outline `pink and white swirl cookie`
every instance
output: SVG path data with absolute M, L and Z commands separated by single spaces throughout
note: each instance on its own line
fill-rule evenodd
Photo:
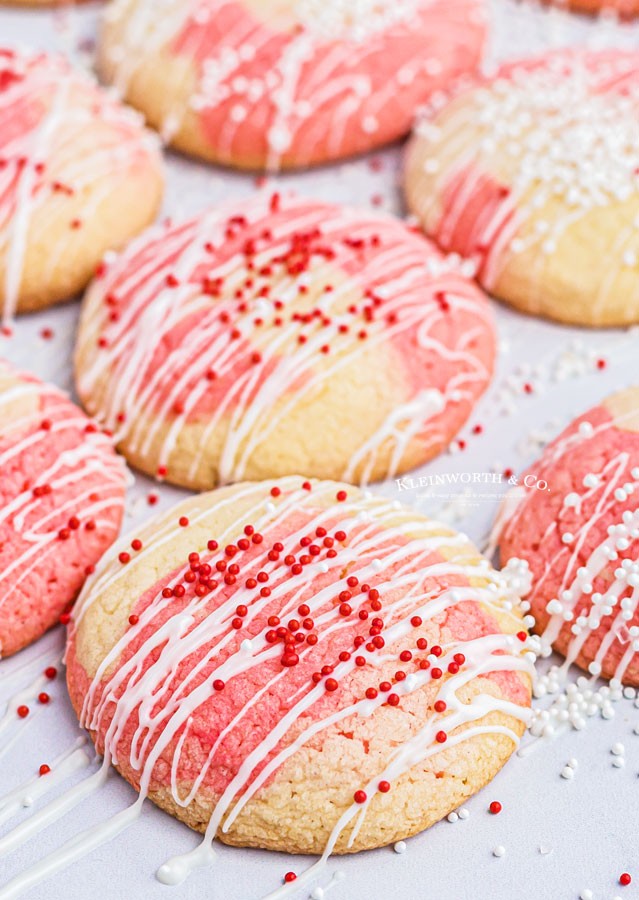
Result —
M 154 228 L 136 241 L 97 278 L 87 293 L 80 325 L 76 358 L 76 383 L 85 407 L 112 431 L 129 462 L 147 472 L 196 490 L 222 483 L 301 473 L 311 476 L 362 482 L 394 475 L 427 461 L 445 447 L 465 421 L 492 374 L 496 341 L 488 302 L 471 281 L 450 268 L 432 245 L 397 219 L 302 199 L 261 196 L 215 209 L 191 221 Z
M 299 852 L 353 852 L 406 838 L 436 822 L 493 778 L 515 749 L 529 715 L 531 665 L 517 599 L 526 579 L 516 565 L 508 578 L 495 572 L 463 535 L 393 502 L 335 482 L 304 482 L 299 475 L 275 482 L 243 483 L 191 498 L 137 531 L 133 541 L 109 551 L 75 607 L 68 645 L 68 686 L 75 710 L 100 749 L 141 794 L 194 828 L 231 844 Z M 189 864 L 180 859 L 159 871 L 161 880 L 172 881 Z
M 639 400 L 639 388 L 633 388 L 612 396 L 574 421 L 545 451 L 541 458 L 521 480 L 522 484 L 505 503 L 499 524 L 502 563 L 514 556 L 528 561 L 532 577 L 532 590 L 528 597 L 545 654 L 553 647 L 566 656 L 566 667 L 573 661 L 592 674 L 618 678 L 627 684 L 639 685 Z
M 121 247 L 153 220 L 162 194 L 161 160 L 155 136 L 144 129 L 137 114 L 122 107 L 86 75 L 73 69 L 62 57 L 0 47 L 0 310 L 6 320 L 16 312 L 43 308 L 72 296 L 86 285 L 106 250 Z
M 125 485 L 124 466 L 113 450 L 112 443 L 61 391 L 0 361 L 0 657 L 8 656 L 37 639 L 56 622 L 77 595 L 87 575 L 118 534 L 123 512 Z
M 611 50 L 598 52 L 570 49 L 502 66 L 493 78 L 468 80 L 451 102 L 432 110 L 418 125 L 408 151 L 404 181 L 408 202 L 426 232 L 446 250 L 457 252 L 475 262 L 478 280 L 485 288 L 523 311 L 583 325 L 621 325 L 639 321 L 639 53 Z
M 215 162 L 246 168 L 284 169 L 320 163 L 356 154 L 399 138 L 409 130 L 416 107 L 453 78 L 478 66 L 486 32 L 484 0 L 210 0 L 115 0 L 107 7 L 99 56 L 99 70 L 176 148 Z

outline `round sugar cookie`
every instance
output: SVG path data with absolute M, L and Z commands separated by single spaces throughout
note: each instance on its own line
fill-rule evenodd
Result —
M 121 247 L 153 220 L 162 195 L 162 170 L 157 138 L 143 128 L 139 115 L 121 106 L 85 74 L 74 69 L 64 58 L 41 53 L 0 47 L 0 310 L 6 322 L 15 313 L 43 308 L 68 298 L 83 288 L 90 279 L 106 250 Z
M 301 473 L 311 476 L 361 482 L 393 476 L 422 463 L 441 451 L 463 424 L 491 376 L 496 342 L 488 301 L 470 280 L 451 268 L 428 242 L 397 219 L 302 199 L 263 195 L 215 209 L 187 222 L 156 227 L 131 244 L 89 288 L 82 313 L 76 355 L 76 385 L 84 406 L 113 432 L 126 459 L 141 470 L 196 490 L 224 483 Z
M 469 80 L 449 102 L 432 110 L 418 125 L 407 152 L 404 186 L 410 207 L 424 228 L 445 250 L 457 252 L 474 262 L 479 282 L 489 291 L 523 311 L 565 322 L 594 326 L 639 322 L 639 53 L 610 50 L 599 52 L 571 49 L 502 66 L 493 78 Z
M 354 852 L 406 838 L 436 822 L 491 780 L 516 748 L 529 713 L 531 664 L 516 593 L 525 590 L 527 578 L 520 565 L 498 575 L 465 537 L 399 504 L 335 482 L 309 482 L 295 475 L 275 482 L 242 483 L 189 499 L 150 522 L 107 554 L 75 607 L 68 643 L 67 678 L 73 706 L 98 747 L 141 794 L 197 830 L 231 844 L 305 853 Z M 160 880 L 172 881 L 171 871 L 163 869 Z
M 122 518 L 126 483 L 124 466 L 113 450 L 112 442 L 59 390 L 15 369 L 0 359 L 0 657 L 8 656 L 34 641 L 52 626 L 75 598 L 87 575 L 117 536 Z
M 480 60 L 486 30 L 484 0 L 177 0 L 116 0 L 107 6 L 99 52 L 99 69 L 174 147 L 205 159 L 242 168 L 274 170 L 313 165 L 360 153 L 397 139 L 410 129 L 415 109 L 452 78 L 475 68 Z
M 539 461 L 530 467 L 505 503 L 498 524 L 502 563 L 514 557 L 528 561 L 532 577 L 532 589 L 528 597 L 545 654 L 553 647 L 567 658 L 592 674 L 618 678 L 628 685 L 639 686 L 639 562 L 639 388 L 635 387 L 612 396 L 577 419 L 547 447 Z

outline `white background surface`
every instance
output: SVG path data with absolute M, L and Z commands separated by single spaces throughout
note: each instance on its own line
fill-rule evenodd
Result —
M 585 887 L 593 891 L 594 900 L 639 899 L 639 736 L 633 735 L 639 712 L 630 699 L 616 703 L 614 720 L 591 719 L 584 732 L 572 732 L 542 745 L 526 758 L 515 757 L 491 785 L 466 804 L 471 816 L 454 824 L 444 821 L 410 842 L 403 856 L 388 848 L 333 861 L 322 884 L 339 868 L 347 878 L 329 894 L 330 900 L 432 900 L 576 900 Z M 497 306 L 502 351 L 494 383 L 461 436 L 466 449 L 442 456 L 416 474 L 501 471 L 507 466 L 519 471 L 538 456 L 540 446 L 570 419 L 617 388 L 639 381 L 638 329 L 583 332 L 523 317 Z M 142 818 L 120 837 L 28 893 L 35 900 L 149 898 L 255 900 L 279 885 L 286 870 L 301 871 L 310 861 L 269 853 L 220 847 L 215 868 L 195 872 L 182 887 L 166 888 L 154 880 L 155 869 L 170 856 L 196 847 L 198 836 L 147 803 Z M 595 46 L 618 42 L 639 49 L 639 23 L 622 27 L 503 0 L 491 0 L 495 21 L 493 54 L 500 59 L 548 46 L 584 40 Z M 400 148 L 375 155 L 380 171 L 367 159 L 270 181 L 307 195 L 367 206 L 381 197 L 382 208 L 401 213 L 401 197 L 397 182 Z M 15 732 L 9 730 L 0 741 L 0 795 L 15 787 L 72 744 L 79 731 L 60 677 L 51 687 L 53 702 L 30 716 L 15 745 L 2 755 L 3 741 Z M 0 336 L 0 354 L 71 390 L 70 359 L 79 304 L 72 303 L 52 311 L 19 319 L 11 337 Z M 0 10 L 0 40 L 65 50 L 86 63 L 87 40 L 94 38 L 99 4 L 89 4 L 75 12 Z M 134 791 L 115 774 L 107 785 L 73 812 L 10 856 L 0 859 L 0 884 L 90 826 L 121 810 L 135 799 Z M 169 156 L 166 212 L 176 216 L 255 189 L 252 178 Z M 437 516 L 457 514 L 456 523 L 480 544 L 495 514 L 498 499 L 470 499 L 465 508 L 424 490 L 402 491 L 401 499 Z M 0 665 L 0 717 L 4 700 L 48 665 L 63 642 L 59 628 L 28 650 Z M 131 493 L 126 529 L 151 513 L 145 497 L 157 486 L 140 475 Z M 617 740 L 626 744 L 626 767 L 613 768 L 610 749 Z M 157 511 L 187 492 L 161 487 Z M 570 757 L 579 762 L 574 780 L 566 781 L 558 773 Z M 616 879 L 625 870 L 634 875 L 632 886 L 620 887 Z M 501 815 L 491 816 L 486 808 L 496 798 L 504 805 Z M 399 498 L 397 485 L 390 483 L 374 488 Z M 498 843 L 507 849 L 503 859 L 491 855 Z M 54 329 L 52 340 L 40 336 L 44 326 Z M 525 381 L 533 384 L 533 394 L 523 392 Z M 595 364 L 600 357 L 607 362 L 602 371 Z M 482 434 L 471 432 L 479 422 Z

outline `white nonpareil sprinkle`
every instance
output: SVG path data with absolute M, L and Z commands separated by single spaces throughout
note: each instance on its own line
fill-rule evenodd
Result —
M 407 844 L 403 841 L 399 841 L 394 844 L 394 851 L 399 854 L 405 853 L 407 849 Z
M 567 780 L 573 779 L 574 775 L 574 770 L 569 766 L 565 766 L 561 771 L 561 777 Z
M 624 754 L 625 750 L 623 743 L 617 741 L 611 748 L 611 753 L 616 756 L 620 756 Z
M 580 900 L 593 900 L 594 895 L 593 894 L 592 890 L 588 889 L 585 889 L 581 891 L 580 896 Z
M 493 856 L 500 858 L 504 856 L 506 852 L 505 847 L 502 845 L 497 845 L 493 850 Z

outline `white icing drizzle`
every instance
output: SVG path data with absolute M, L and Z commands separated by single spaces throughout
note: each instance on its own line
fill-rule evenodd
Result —
M 328 142 L 328 156 L 340 155 L 347 134 L 356 135 L 362 147 L 388 138 L 389 107 L 396 105 L 398 93 L 411 91 L 418 103 L 442 81 L 442 73 L 463 71 L 476 63 L 484 28 L 482 5 L 468 0 L 330 0 L 292 0 L 272 13 L 269 19 L 227 0 L 192 0 L 183 4 L 172 0 L 113 0 L 105 14 L 108 25 L 117 31 L 118 41 L 107 46 L 106 55 L 114 83 L 124 95 L 141 66 L 164 52 L 194 63 L 196 83 L 188 104 L 176 102 L 165 112 L 159 131 L 169 141 L 181 130 L 188 112 L 203 117 L 221 115 L 214 146 L 221 159 L 232 159 L 235 146 L 249 122 L 266 140 L 268 169 L 277 170 L 294 145 L 299 164 L 312 159 L 320 142 Z M 376 60 L 396 46 L 398 37 L 409 31 L 424 34 L 424 42 L 404 41 L 406 51 L 383 84 L 374 84 Z M 322 125 L 312 128 L 312 118 L 333 107 L 329 137 Z M 407 121 L 405 105 L 397 107 L 395 123 Z M 211 30 L 215 21 L 226 21 L 225 34 Z
M 639 55 L 616 50 L 599 52 L 567 50 L 503 66 L 494 78 L 464 84 L 461 89 L 462 99 L 458 111 L 444 109 L 447 120 L 440 124 L 441 105 L 428 110 L 417 128 L 417 148 L 432 144 L 433 156 L 425 162 L 425 171 L 433 176 L 436 189 L 417 203 L 423 220 L 434 223 L 443 192 L 450 195 L 438 223 L 429 229 L 444 248 L 456 250 L 475 260 L 482 284 L 493 291 L 511 255 L 534 251 L 531 282 L 543 285 L 542 270 L 568 227 L 608 205 L 639 201 L 639 101 Z M 625 227 L 620 227 L 610 257 L 610 268 L 599 289 L 598 305 L 605 303 L 620 268 L 639 268 L 639 229 L 629 213 Z M 480 215 L 466 217 L 467 206 L 483 201 Z M 546 206 L 552 210 L 547 221 L 539 216 Z M 446 165 L 439 165 L 439 154 L 445 155 Z
M 0 574 L 0 609 L 13 601 L 15 593 L 46 558 L 54 554 L 60 545 L 59 532 L 66 519 L 75 516 L 83 523 L 93 520 L 96 532 L 116 538 L 119 518 L 112 513 L 122 506 L 125 481 L 123 461 L 112 450 L 111 440 L 94 426 L 87 431 L 90 422 L 83 413 L 72 406 L 62 391 L 21 373 L 0 361 L 0 375 L 15 382 L 0 393 L 0 417 L 4 419 L 0 432 L 0 467 L 13 465 L 25 451 L 31 452 L 68 432 L 83 431 L 82 440 L 64 450 L 46 467 L 26 474 L 31 478 L 0 506 L 0 526 L 11 527 L 19 536 L 22 544 Z M 46 486 L 51 493 L 58 493 L 58 502 L 54 508 L 41 511 L 42 501 L 33 491 Z M 101 485 L 99 495 L 95 487 L 95 475 L 100 475 Z M 47 419 L 48 428 L 40 426 Z
M 609 627 L 601 639 L 588 670 L 595 680 L 601 673 L 605 659 L 615 640 L 626 645 L 612 678 L 620 684 L 639 650 L 639 626 L 627 624 L 635 619 L 639 606 L 639 564 L 631 558 L 621 558 L 639 539 L 639 509 L 627 508 L 628 501 L 639 492 L 639 466 L 634 466 L 630 453 L 622 449 L 607 453 L 605 440 L 610 432 L 635 413 L 631 411 L 605 420 L 594 427 L 586 418 L 568 434 L 559 438 L 548 447 L 535 470 L 537 474 L 571 468 L 571 458 L 592 441 L 599 443 L 603 459 L 601 469 L 584 475 L 581 488 L 570 492 L 564 497 L 557 518 L 550 522 L 540 541 L 545 547 L 553 536 L 559 536 L 559 548 L 546 562 L 542 573 L 533 582 L 533 594 L 544 593 L 546 579 L 558 572 L 563 572 L 559 587 L 548 600 L 545 611 L 550 615 L 539 642 L 539 652 L 544 656 L 550 656 L 553 644 L 568 625 L 571 633 L 563 665 L 553 672 L 551 680 L 558 685 L 565 680 L 570 666 L 576 660 L 589 637 L 601 627 L 602 619 L 611 617 Z M 532 488 L 519 493 L 517 506 L 498 519 L 502 540 L 514 535 L 523 517 L 528 516 L 537 492 Z M 570 533 L 562 523 L 562 517 L 575 511 L 579 514 L 585 502 L 593 509 Z M 591 533 L 605 524 L 605 536 L 591 547 Z M 594 591 L 594 581 L 604 575 L 608 578 L 608 587 L 603 591 Z M 545 681 L 539 695 L 547 692 Z M 590 549 L 584 560 L 584 549 L 586 545 Z M 588 605 L 577 614 L 585 600 Z
M 183 429 L 193 420 L 201 420 L 208 393 L 224 380 L 224 394 L 206 416 L 206 424 L 193 450 L 181 450 L 191 461 L 188 478 L 193 478 L 204 463 L 214 436 L 223 435 L 218 474 L 220 483 L 242 480 L 254 455 L 305 397 L 316 397 L 320 388 L 337 392 L 339 373 L 375 348 L 402 341 L 456 369 L 442 390 L 427 383 L 410 388 L 414 394 L 379 423 L 376 432 L 367 437 L 342 476 L 367 481 L 382 449 L 392 447 L 389 475 L 399 469 L 409 443 L 418 435 L 433 452 L 449 439 L 438 415 L 461 406 L 468 409 L 491 373 L 470 347 L 490 333 L 490 311 L 468 281 L 447 266 L 432 249 L 393 220 L 277 195 L 214 210 L 185 224 L 156 229 L 134 242 L 90 289 L 83 328 L 95 340 L 95 319 L 104 345 L 79 367 L 78 388 L 89 407 L 136 459 L 152 453 L 160 472 L 167 468 Z M 460 333 L 442 339 L 439 335 L 447 315 L 469 316 Z M 198 322 L 176 341 L 171 336 L 190 315 Z M 213 298 L 202 291 L 209 284 Z M 89 339 L 81 332 L 81 345 Z
M 194 664 L 175 691 L 166 693 L 173 674 L 198 648 L 217 638 L 216 654 L 236 636 L 229 623 L 239 600 L 248 606 L 245 627 L 264 606 L 264 601 L 252 604 L 249 589 L 241 585 L 213 611 L 199 618 L 218 589 L 204 597 L 186 595 L 186 608 L 143 640 L 142 633 L 165 603 L 161 589 L 102 660 L 86 694 L 81 720 L 87 729 L 103 729 L 106 758 L 117 762 L 122 731 L 134 713 L 139 724 L 131 742 L 129 764 L 140 773 L 140 798 L 134 806 L 80 844 L 65 848 L 55 862 L 56 869 L 112 835 L 136 816 L 148 788 L 155 763 L 174 737 L 183 732 L 175 753 L 178 757 L 195 711 L 212 694 L 215 679 L 229 680 L 282 651 L 265 641 L 264 633 L 256 634 L 201 679 L 203 664 L 211 664 L 211 657 Z M 388 645 L 412 633 L 411 617 L 418 615 L 426 622 L 464 600 L 480 601 L 486 608 L 506 612 L 518 600 L 513 587 L 523 588 L 518 566 L 504 576 L 493 571 L 484 559 L 472 564 L 454 552 L 455 547 L 467 548 L 458 536 L 436 533 L 441 526 L 430 524 L 435 533 L 415 539 L 411 534 L 428 526 L 419 518 L 395 524 L 397 504 L 358 495 L 338 504 L 338 523 L 350 536 L 334 558 L 310 563 L 301 575 L 277 576 L 278 563 L 260 556 L 253 564 L 270 575 L 270 601 L 288 596 L 281 617 L 294 613 L 304 590 L 321 571 L 346 571 L 378 585 L 382 592 L 392 584 L 395 599 L 384 606 L 384 614 L 394 620 L 383 632 Z M 390 756 L 382 773 L 364 788 L 370 796 L 380 778 L 394 780 L 442 748 L 434 736 L 444 723 L 449 732 L 460 726 L 465 729 L 446 738 L 448 747 L 480 734 L 503 733 L 518 743 L 517 733 L 504 726 L 482 724 L 482 719 L 495 710 L 526 722 L 530 710 L 487 693 L 479 693 L 467 705 L 457 697 L 458 690 L 481 675 L 497 670 L 533 674 L 528 648 L 513 635 L 497 633 L 447 645 L 440 656 L 428 657 L 444 670 L 461 650 L 466 658 L 458 671 L 442 681 L 437 697 L 447 702 L 448 718 L 432 718 Z M 309 684 L 306 690 L 292 699 L 291 707 L 246 757 L 218 800 L 203 843 L 195 850 L 167 861 L 158 871 L 159 880 L 169 884 L 181 883 L 193 868 L 211 863 L 214 855 L 210 844 L 219 826 L 226 831 L 262 783 L 315 734 L 350 715 L 370 716 L 387 698 L 383 694 L 374 699 L 355 700 L 308 725 L 292 742 L 280 745 L 290 726 L 325 693 L 324 684 Z M 221 507 L 232 507 L 247 497 L 256 498 L 251 520 L 258 531 L 277 526 L 310 499 L 295 477 L 278 481 L 283 493 L 274 504 L 264 486 L 242 485 L 219 503 Z M 91 605 L 131 570 L 108 562 L 118 556 L 117 546 L 108 552 L 105 566 L 87 583 L 75 609 L 71 641 Z M 281 897 L 316 877 L 345 827 L 358 815 L 353 841 L 369 802 L 350 805 L 334 828 L 322 859 L 293 883 L 268 896 Z M 283 537 L 282 555 L 292 551 L 302 537 L 335 516 L 336 507 L 321 508 L 336 485 L 318 483 L 310 495 L 319 501 L 317 510 L 301 531 Z M 324 635 L 345 626 L 335 612 L 320 611 L 335 592 L 335 582 L 305 600 L 318 627 Z M 174 512 L 158 521 L 156 541 L 145 544 L 133 564 L 142 566 L 147 555 L 172 542 L 181 531 Z M 424 577 L 448 578 L 454 574 L 485 579 L 485 587 L 457 587 L 423 592 Z M 2 900 L 8 900 L 46 875 L 54 863 L 45 861 L 18 879 Z M 431 681 L 431 671 L 419 669 L 392 687 L 401 699 Z M 193 795 L 181 796 L 177 779 L 179 760 L 174 757 L 170 789 L 175 802 L 185 806 Z M 244 523 L 237 519 L 219 536 L 220 544 L 237 538 Z M 452 558 L 424 566 L 422 561 L 443 545 Z M 193 526 L 211 514 L 205 500 L 199 508 L 188 511 Z M 352 658 L 334 666 L 335 679 L 342 679 L 355 668 Z M 386 657 L 363 646 L 357 651 L 373 667 Z M 142 664 L 155 647 L 160 653 L 146 671 Z M 122 661 L 122 655 L 133 639 L 141 644 Z M 203 765 L 200 783 L 214 761 L 214 751 Z M 180 584 L 189 566 L 174 575 L 170 584 Z M 150 715 L 151 709 L 164 697 L 161 715 Z M 279 672 L 263 687 L 272 688 L 285 673 Z M 378 529 L 383 528 L 385 547 L 379 547 Z M 107 709 L 113 714 L 107 727 L 102 721 Z M 394 567 L 390 580 L 385 581 L 387 567 Z M 394 543 L 393 535 L 407 543 Z
M 4 257 L 4 277 L 0 287 L 0 299 L 4 324 L 11 320 L 18 306 L 29 241 L 47 232 L 48 272 L 53 272 L 74 226 L 72 222 L 61 228 L 57 219 L 62 218 L 65 198 L 86 195 L 80 215 L 90 217 L 114 185 L 108 176 L 115 176 L 124 163 L 140 155 L 144 158 L 157 155 L 156 139 L 142 129 L 140 116 L 121 107 L 88 76 L 74 69 L 61 57 L 0 48 L 0 62 L 5 82 L 0 87 L 0 132 L 0 252 Z M 103 135 L 97 144 L 92 137 L 91 126 L 97 121 L 114 125 L 111 145 Z M 51 239 L 53 226 L 61 232 L 57 241 Z M 73 216 L 77 215 L 77 201 L 70 200 Z

